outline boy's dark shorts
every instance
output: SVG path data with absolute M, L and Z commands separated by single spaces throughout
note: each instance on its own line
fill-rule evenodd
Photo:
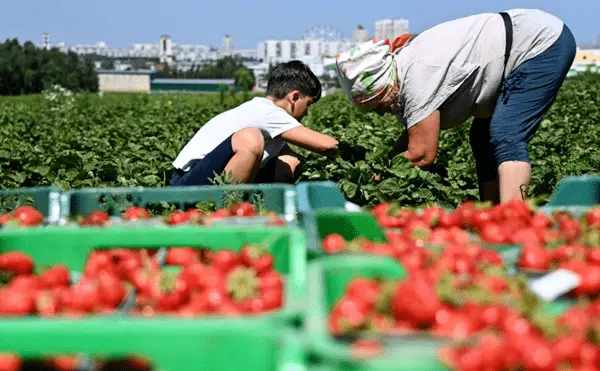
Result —
M 190 161 L 187 166 L 191 166 L 187 172 L 180 169 L 174 169 L 171 182 L 172 186 L 197 186 L 212 185 L 211 179 L 223 173 L 226 166 L 233 156 L 234 152 L 232 146 L 232 136 L 230 136 L 202 159 Z M 253 183 L 265 183 L 272 182 L 275 176 L 275 172 L 277 157 L 273 157 L 259 171 Z

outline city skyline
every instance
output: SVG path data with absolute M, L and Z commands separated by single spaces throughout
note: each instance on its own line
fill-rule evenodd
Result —
M 166 5 L 156 1 L 138 1 L 118 2 L 114 0 L 106 0 L 100 3 L 84 3 L 73 0 L 58 0 L 51 2 L 40 0 L 24 0 L 5 4 L 5 14 L 13 14 L 0 24 L 0 40 L 17 37 L 21 43 L 28 40 L 40 45 L 43 32 L 50 32 L 52 44 L 63 42 L 69 45 L 92 45 L 102 41 L 113 48 L 124 48 L 136 43 L 156 43 L 161 34 L 168 34 L 180 44 L 203 45 L 221 47 L 223 37 L 228 33 L 234 39 L 236 49 L 252 49 L 265 40 L 298 40 L 312 27 L 321 25 L 331 27 L 341 32 L 344 38 L 351 38 L 356 26 L 361 25 L 373 36 L 375 21 L 382 19 L 407 19 L 410 23 L 410 31 L 417 33 L 445 21 L 483 12 L 493 12 L 511 8 L 538 8 L 549 12 L 564 20 L 573 31 L 579 44 L 596 43 L 600 29 L 595 16 L 600 13 L 600 3 L 584 0 L 574 0 L 569 2 L 532 0 L 490 0 L 485 2 L 470 0 L 464 0 L 458 4 L 436 0 L 431 0 L 424 13 L 422 4 L 381 1 L 377 7 L 366 7 L 359 9 L 341 6 L 332 2 L 305 0 L 301 6 L 290 5 L 287 10 L 281 10 L 281 3 L 273 0 L 258 0 L 252 3 L 233 1 L 225 7 L 217 3 L 198 4 L 191 1 L 173 1 Z

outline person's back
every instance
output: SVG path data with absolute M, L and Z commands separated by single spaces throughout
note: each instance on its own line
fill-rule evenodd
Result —
M 250 182 L 258 180 L 267 182 L 278 181 L 292 181 L 296 166 L 300 163 L 299 156 L 286 145 L 286 141 L 312 151 L 327 154 L 336 149 L 337 140 L 303 127 L 299 121 L 307 114 L 308 107 L 319 99 L 321 94 L 321 86 L 319 81 L 306 65 L 298 61 L 293 61 L 276 66 L 269 78 L 266 98 L 257 97 L 234 108 L 218 115 L 205 124 L 184 147 L 173 163 L 175 169 L 172 182 L 173 186 L 186 185 L 209 185 L 213 177 L 224 172 L 231 173 L 234 181 Z
M 505 75 L 509 74 L 524 62 L 540 54 L 554 43 L 561 34 L 563 22 L 552 15 L 535 9 L 514 9 L 506 12 L 511 16 L 514 30 L 512 47 L 506 69 L 504 69 L 505 43 L 504 20 L 496 13 L 486 13 L 469 16 L 439 24 L 420 34 L 398 53 L 397 60 L 399 80 L 403 82 L 400 94 L 406 96 L 405 100 L 419 102 L 408 106 L 401 118 L 409 128 L 431 111 L 432 105 L 441 110 L 441 128 L 458 126 L 467 120 L 469 116 L 482 117 L 489 117 L 494 111 L 498 95 L 498 89 Z M 428 79 L 417 78 L 427 74 Z
M 257 97 L 249 101 L 216 116 L 205 124 L 186 145 L 173 163 L 176 168 L 183 169 L 189 167 L 187 162 L 203 158 L 231 135 L 244 128 L 258 128 L 264 136 L 264 153 L 261 165 L 265 164 L 272 156 L 268 155 L 278 152 L 286 143 L 279 137 L 278 131 L 301 125 L 292 121 L 287 126 L 281 125 L 280 130 L 267 127 L 270 117 L 287 116 L 286 112 L 273 104 L 269 99 Z

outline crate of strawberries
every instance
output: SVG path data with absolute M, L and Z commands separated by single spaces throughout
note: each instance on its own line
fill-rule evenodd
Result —
M 386 242 L 386 237 L 382 228 L 377 224 L 377 220 L 369 212 L 347 212 L 343 210 L 323 209 L 300 214 L 300 224 L 306 232 L 308 240 L 308 250 L 314 256 L 332 252 L 323 243 L 323 239 L 332 234 L 336 234 L 347 240 L 351 240 L 355 238 L 362 238 L 377 242 Z
M 311 341 L 311 350 L 332 369 L 347 370 L 441 370 L 451 365 L 455 370 L 509 370 L 513 369 L 534 370 L 549 370 L 558 368 L 518 368 L 522 359 L 505 368 L 486 368 L 480 357 L 479 367 L 469 368 L 458 362 L 467 362 L 470 358 L 459 359 L 467 343 L 476 344 L 490 333 L 504 332 L 516 337 L 522 330 L 524 335 L 531 334 L 532 341 L 540 338 L 543 331 L 548 340 L 547 347 L 558 341 L 556 349 L 566 344 L 573 333 L 568 330 L 572 327 L 579 329 L 577 341 L 583 346 L 561 360 L 558 356 L 552 367 L 572 358 L 574 362 L 588 362 L 587 357 L 596 361 L 596 356 L 587 354 L 598 341 L 585 336 L 594 324 L 592 319 L 597 317 L 598 301 L 584 300 L 559 314 L 550 312 L 546 303 L 534 294 L 523 275 L 512 276 L 504 274 L 496 259 L 473 261 L 477 269 L 470 273 L 458 273 L 447 270 L 447 263 L 451 260 L 457 261 L 462 254 L 455 250 L 444 253 L 448 261 L 425 268 L 404 267 L 388 257 L 353 256 L 349 255 L 319 259 L 309 266 L 309 295 L 312 299 L 306 309 L 306 321 Z M 441 357 L 441 349 L 452 351 L 450 358 Z M 484 358 L 487 350 L 477 349 L 478 354 Z M 516 344 L 514 349 L 531 349 Z
M 76 224 L 88 226 L 126 225 L 130 226 L 199 224 L 206 225 L 274 225 L 295 224 L 296 216 L 296 199 L 295 187 L 288 185 L 232 185 L 226 186 L 188 187 L 174 188 L 107 188 L 72 190 L 61 195 L 61 224 Z
M 203 229 L 188 227 L 176 229 L 136 228 L 114 227 L 109 234 L 101 228 L 69 228 L 53 227 L 27 231 L 20 229 L 7 230 L 0 237 L 0 267 L 2 282 L 0 289 L 0 329 L 3 339 L 0 351 L 21 351 L 29 349 L 44 349 L 51 346 L 58 352 L 95 352 L 98 345 L 112 349 L 113 344 L 131 343 L 133 348 L 123 348 L 152 355 L 164 348 L 201 353 L 205 362 L 225 362 L 221 351 L 225 348 L 241 348 L 243 341 L 260 344 L 258 339 L 251 340 L 253 333 L 262 328 L 277 332 L 299 317 L 305 288 L 305 238 L 301 231 L 294 229 L 238 228 Z M 278 339 L 263 336 L 271 345 L 261 353 L 276 352 Z M 77 348 L 83 341 L 92 344 L 84 349 Z
M 25 188 L 6 190 L 0 190 L 0 226 L 5 227 L 11 226 L 28 227 L 34 227 L 59 223 L 60 216 L 60 198 L 61 190 L 57 187 L 40 187 L 36 188 Z
M 124 371 L 148 371 L 157 370 L 150 360 L 140 356 L 92 357 L 81 354 L 57 354 L 29 355 L 25 356 L 15 353 L 8 352 L 4 353 L 0 353 L 0 370 L 5 371 L 25 371 L 29 370 L 34 371 L 109 371 L 113 370 Z
M 406 272 L 401 265 L 389 258 L 370 256 L 340 256 L 321 258 L 310 264 L 308 275 L 308 295 L 310 299 L 305 310 L 305 320 L 310 354 L 326 370 L 425 370 L 432 371 L 445 369 L 436 357 L 438 342 L 424 337 L 412 336 L 408 338 L 405 333 L 397 337 L 398 345 L 391 341 L 395 335 L 390 331 L 387 345 L 383 337 L 386 330 L 398 327 L 392 316 L 384 315 L 383 307 L 390 307 L 395 283 L 406 282 Z M 428 293 L 423 293 L 422 297 L 415 297 L 418 293 L 414 292 L 411 296 L 397 300 L 414 301 L 415 311 L 431 307 L 431 301 L 419 303 Z

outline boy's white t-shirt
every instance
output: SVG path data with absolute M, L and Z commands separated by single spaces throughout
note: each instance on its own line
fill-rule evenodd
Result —
M 286 142 L 278 136 L 286 131 L 302 125 L 296 119 L 268 99 L 260 97 L 256 97 L 235 108 L 219 114 L 206 123 L 185 146 L 172 164 L 176 168 L 185 171 L 189 170 L 189 162 L 193 160 L 202 159 L 226 139 L 233 134 L 242 129 L 251 127 L 259 129 L 263 135 L 265 144 L 261 167 L 265 165 L 270 159 L 279 154 Z

